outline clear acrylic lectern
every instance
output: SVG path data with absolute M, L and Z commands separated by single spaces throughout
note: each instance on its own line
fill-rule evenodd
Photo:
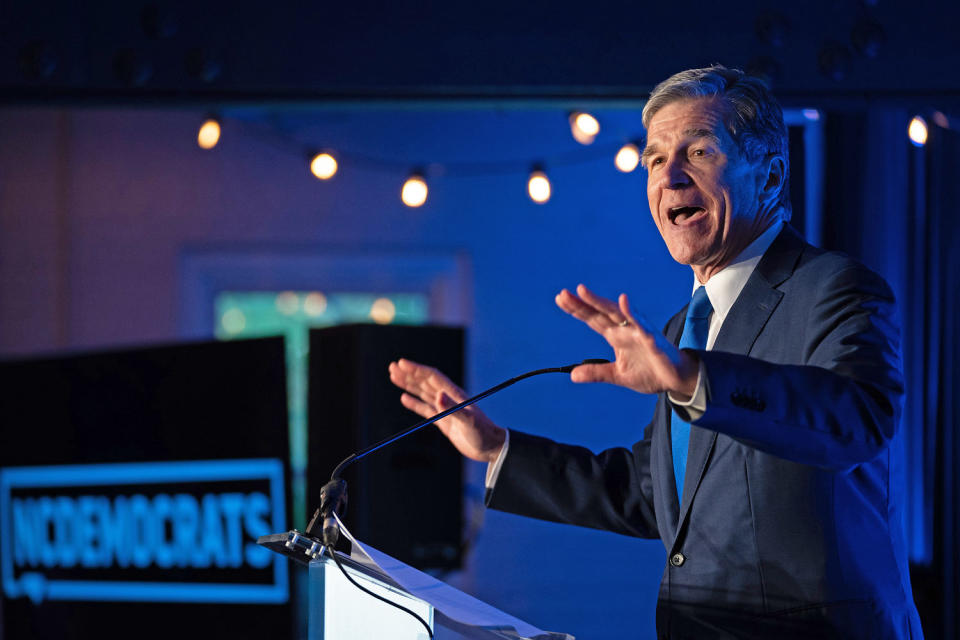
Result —
M 543 631 L 524 622 L 370 547 L 365 547 L 342 529 L 352 543 L 351 556 L 337 553 L 345 569 L 355 581 L 377 594 L 414 612 L 436 631 L 435 639 L 504 640 L 575 640 L 570 634 Z M 295 530 L 286 533 L 262 536 L 258 543 L 309 567 L 309 608 L 308 635 L 310 640 L 368 640 L 372 638 L 388 638 L 392 640 L 427 640 L 427 629 L 414 617 L 365 593 L 349 582 L 330 557 L 320 541 Z

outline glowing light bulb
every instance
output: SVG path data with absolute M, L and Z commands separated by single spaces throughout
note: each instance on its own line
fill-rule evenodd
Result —
M 640 153 L 637 145 L 633 143 L 628 143 L 621 148 L 616 155 L 615 160 L 615 165 L 620 172 L 628 173 L 633 171 L 638 166 L 640 158 Z
M 238 308 L 231 308 L 224 312 L 221 318 L 221 324 L 223 328 L 228 334 L 235 335 L 240 333 L 246 328 L 246 318 L 244 313 Z
M 370 317 L 376 324 L 388 324 L 392 322 L 396 313 L 395 304 L 388 298 L 378 298 L 371 304 Z
M 314 176 L 322 180 L 327 180 L 334 176 L 337 172 L 338 168 L 338 164 L 335 158 L 327 152 L 315 154 L 311 161 L 310 169 Z
M 582 144 L 587 145 L 591 144 L 594 140 L 600 129 L 599 123 L 595 117 L 588 113 L 584 112 L 575 112 L 570 114 L 569 119 L 572 135 L 576 141 Z
M 551 196 L 551 185 L 545 173 L 539 169 L 534 169 L 529 176 L 527 188 L 530 198 L 535 202 L 539 204 L 547 203 Z
M 920 147 L 924 146 L 927 140 L 928 134 L 927 124 L 923 118 L 919 116 L 915 116 L 911 121 L 908 128 L 908 135 L 911 141 L 915 146 Z
M 423 205 L 427 199 L 428 191 L 427 185 L 422 175 L 418 174 L 413 174 L 407 180 L 402 187 L 401 198 L 404 204 L 413 208 Z
M 275 306 L 278 311 L 285 315 L 293 315 L 298 311 L 300 304 L 299 296 L 294 291 L 286 291 L 278 294 L 275 299 Z
M 313 317 L 317 317 L 323 315 L 327 308 L 327 298 L 323 293 L 317 292 L 312 292 L 305 296 L 303 304 L 304 310 L 307 315 Z
M 218 143 L 221 133 L 221 127 L 219 123 L 216 119 L 210 118 L 203 123 L 198 132 L 197 141 L 200 147 L 207 150 L 214 148 Z

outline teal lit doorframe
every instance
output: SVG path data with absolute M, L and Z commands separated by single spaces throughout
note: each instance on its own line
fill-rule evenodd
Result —
M 204 246 L 183 248 L 179 260 L 180 290 L 179 334 L 184 339 L 209 339 L 215 336 L 217 300 L 221 294 L 229 292 L 260 292 L 275 296 L 277 292 L 326 292 L 327 309 L 334 309 L 330 303 L 333 292 L 376 292 L 377 297 L 391 297 L 398 292 L 420 296 L 426 303 L 429 323 L 463 326 L 471 324 L 473 296 L 470 260 L 465 252 L 436 250 L 386 249 L 347 250 L 342 248 L 295 246 L 263 246 L 229 247 Z M 292 487 L 291 527 L 306 527 L 305 482 L 302 471 Z M 299 305 L 314 305 L 318 300 L 308 302 L 304 298 Z M 296 464 L 291 459 L 291 471 Z

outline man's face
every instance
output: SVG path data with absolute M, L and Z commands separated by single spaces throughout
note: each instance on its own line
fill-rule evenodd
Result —
M 654 114 L 649 124 L 643 162 L 648 172 L 647 194 L 651 213 L 672 257 L 678 262 L 691 265 L 702 283 L 725 266 L 768 226 L 771 217 L 758 218 L 760 188 L 767 182 L 761 164 L 746 161 L 724 125 L 724 104 L 718 98 L 692 98 L 669 103 Z

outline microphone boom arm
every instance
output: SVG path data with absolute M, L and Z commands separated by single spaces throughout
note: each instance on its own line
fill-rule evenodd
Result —
M 610 362 L 604 359 L 588 359 L 580 363 L 559 367 L 547 368 L 531 371 L 517 376 L 479 393 L 456 405 L 447 409 L 360 451 L 352 454 L 342 461 L 334 470 L 331 475 L 331 481 L 339 478 L 342 473 L 349 465 L 381 448 L 409 435 L 431 424 L 522 380 L 531 377 L 547 373 L 570 373 L 575 367 L 585 364 L 604 364 Z
M 331 514 L 339 511 L 346 505 L 346 484 L 340 477 L 344 470 L 351 464 L 384 447 L 509 386 L 530 377 L 547 373 L 568 373 L 581 364 L 604 364 L 610 362 L 604 359 L 588 359 L 580 363 L 531 371 L 512 378 L 471 397 L 464 401 L 345 458 L 332 472 L 330 481 L 321 489 L 321 505 L 315 512 L 307 526 L 306 533 L 311 536 L 320 535 L 324 544 L 331 547 L 335 546 L 339 536 L 335 520 Z

